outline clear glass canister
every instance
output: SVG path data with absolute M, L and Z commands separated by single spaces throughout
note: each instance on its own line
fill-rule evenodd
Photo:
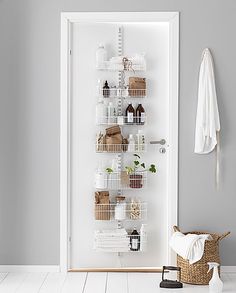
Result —
M 116 197 L 115 214 L 115 219 L 118 220 L 124 220 L 126 217 L 126 204 L 125 197 L 123 196 L 118 196 Z

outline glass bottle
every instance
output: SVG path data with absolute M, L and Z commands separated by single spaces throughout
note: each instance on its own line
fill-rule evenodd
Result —
M 140 236 L 136 228 L 134 228 L 130 236 L 130 250 L 132 251 L 136 251 L 140 250 Z
M 108 98 L 110 95 L 110 88 L 106 79 L 104 86 L 103 87 L 103 96 L 104 98 Z
M 125 111 L 126 117 L 126 123 L 128 124 L 132 124 L 134 123 L 135 111 L 132 105 L 132 103 L 129 103 L 128 107 L 126 109 L 126 113 Z
M 136 142 L 134 137 L 133 134 L 129 134 L 128 143 L 128 152 L 135 152 L 136 150 Z
M 138 108 L 137 106 L 135 117 L 136 115 L 136 124 L 140 125 L 144 125 L 145 123 L 145 111 L 142 105 L 143 104 L 138 104 Z

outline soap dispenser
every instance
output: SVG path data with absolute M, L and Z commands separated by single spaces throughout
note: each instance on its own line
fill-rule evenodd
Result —
M 211 269 L 213 269 L 213 274 L 211 279 L 209 283 L 209 292 L 212 293 L 222 293 L 223 287 L 223 283 L 220 278 L 219 275 L 218 270 L 219 264 L 215 262 L 208 262 L 209 268 L 208 272 L 210 272 Z

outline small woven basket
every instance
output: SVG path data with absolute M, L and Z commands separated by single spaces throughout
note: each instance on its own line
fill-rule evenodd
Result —
M 193 264 L 189 264 L 188 260 L 182 258 L 181 256 L 177 255 L 177 266 L 181 268 L 181 282 L 190 284 L 199 285 L 208 285 L 212 277 L 212 272 L 208 272 L 208 262 L 216 262 L 220 264 L 219 245 L 219 241 L 221 240 L 230 234 L 230 232 L 226 232 L 226 233 L 221 235 L 204 232 L 197 231 L 187 232 L 183 234 L 210 234 L 214 240 L 206 240 L 205 242 L 204 253 L 202 258 L 197 262 Z M 176 226 L 174 226 L 174 232 L 180 232 L 180 229 Z M 220 267 L 219 270 L 220 273 Z

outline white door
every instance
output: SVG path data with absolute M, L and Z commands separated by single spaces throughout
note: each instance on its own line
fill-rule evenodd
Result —
M 170 73 L 172 69 L 170 27 L 169 22 L 109 21 L 105 19 L 99 22 L 91 19 L 89 21 L 73 22 L 70 26 L 70 77 L 70 106 L 69 143 L 70 147 L 69 198 L 68 216 L 69 220 L 69 268 L 108 268 L 131 267 L 158 267 L 169 263 L 168 237 L 171 229 L 170 216 L 171 208 L 170 199 L 176 200 L 175 196 L 176 186 L 168 186 L 177 182 L 173 178 L 173 169 L 177 167 L 176 162 L 173 158 L 177 151 L 177 144 L 172 148 L 171 142 L 175 136 L 173 132 L 173 118 L 177 120 L 177 116 L 170 117 L 175 111 L 172 98 L 173 90 L 170 86 L 172 82 Z M 109 90 L 110 97 L 103 97 L 105 92 L 101 92 L 104 110 L 111 101 L 110 108 L 114 107 L 117 113 L 119 107 L 124 115 L 129 102 L 136 108 L 141 103 L 145 111 L 145 125 L 127 124 L 125 117 L 123 125 L 119 125 L 123 138 L 128 138 L 131 133 L 136 140 L 136 146 L 118 146 L 118 153 L 113 145 L 108 152 L 108 146 L 102 148 L 96 145 L 98 132 L 106 134 L 106 129 L 118 123 L 116 117 L 104 118 L 101 125 L 96 125 L 96 111 L 99 94 L 97 90 L 98 80 L 102 81 L 102 86 L 107 79 L 109 87 L 116 86 L 121 79 L 118 70 L 97 70 L 96 65 L 95 51 L 101 43 L 105 45 L 109 59 L 121 53 L 126 56 L 145 53 L 146 70 L 132 70 L 125 71 L 125 84 L 129 84 L 129 77 L 140 77 L 146 79 L 146 93 L 134 97 L 131 90 L 122 92 L 121 97 L 116 89 Z M 135 158 L 133 154 L 138 154 L 140 163 L 144 162 L 146 170 L 152 163 L 157 167 L 157 173 L 146 172 L 142 173 L 142 182 L 133 181 L 126 172 L 119 173 L 127 166 L 131 166 Z M 139 234 L 142 224 L 146 224 L 147 236 L 147 242 L 141 242 L 145 238 L 137 237 L 138 241 L 137 248 L 128 236 L 122 236 L 121 243 L 116 239 L 114 244 L 106 230 L 112 230 L 113 234 L 118 227 L 123 227 L 128 234 L 136 228 Z M 103 206 L 95 203 L 95 192 L 106 191 L 112 204 Z M 140 129 L 144 135 L 145 145 L 137 146 L 137 134 Z M 125 197 L 125 204 L 118 207 L 116 203 L 116 195 L 121 195 Z M 119 217 L 118 208 L 125 208 L 124 220 L 116 221 Z M 107 174 L 106 168 L 115 168 L 118 161 L 118 170 L 113 170 L 112 174 Z M 98 178 L 102 178 L 104 186 L 99 188 Z M 158 142 L 163 139 L 167 142 L 162 145 Z M 103 238 L 102 234 L 105 230 L 108 235 Z M 131 66 L 135 69 L 135 58 Z M 113 68 L 118 65 L 108 64 Z M 172 216 L 177 217 L 174 210 Z M 95 175 L 99 171 L 100 177 Z

